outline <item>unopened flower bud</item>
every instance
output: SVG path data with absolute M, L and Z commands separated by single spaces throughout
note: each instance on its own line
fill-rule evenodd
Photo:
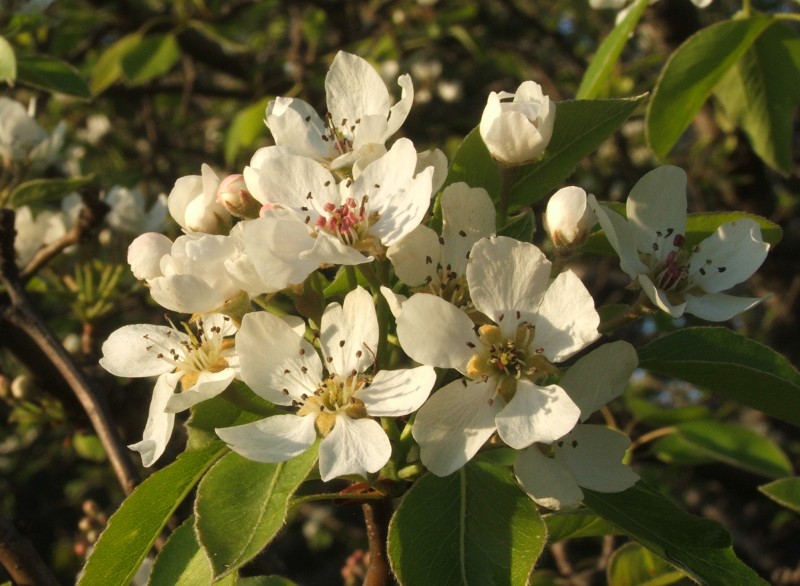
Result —
M 226 177 L 220 184 L 217 194 L 217 202 L 225 206 L 232 216 L 242 219 L 253 219 L 258 217 L 261 204 L 250 193 L 247 188 L 242 174 L 234 174 Z
M 190 232 L 199 232 L 209 234 L 226 234 L 231 228 L 231 217 L 225 206 L 217 202 L 217 194 L 220 182 L 218 178 L 210 166 L 203 164 L 201 176 L 187 176 L 178 179 L 168 197 L 167 201 L 169 212 L 181 227 Z
M 544 152 L 552 136 L 556 110 L 555 106 L 542 91 L 541 86 L 533 81 L 526 81 L 521 84 L 515 93 L 503 92 L 490 94 L 483 112 L 479 128 L 481 136 L 493 158 L 503 164 L 512 166 L 526 164 L 536 159 Z
M 591 228 L 597 221 L 594 213 L 587 203 L 587 193 L 582 189 L 575 186 L 568 186 L 557 191 L 549 200 L 543 220 L 544 226 L 556 248 L 570 248 L 582 245 L 585 241 Z

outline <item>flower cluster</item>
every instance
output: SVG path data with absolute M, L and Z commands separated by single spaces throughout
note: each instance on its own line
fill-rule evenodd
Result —
M 410 76 L 398 78 L 402 94 L 396 104 L 372 67 L 361 58 L 340 51 L 326 77 L 327 113 L 321 116 L 299 98 L 275 98 L 266 109 L 266 123 L 276 144 L 257 151 L 242 172 L 221 178 L 206 164 L 199 175 L 179 178 L 167 199 L 168 212 L 184 232 L 173 241 L 158 232 L 143 233 L 130 246 L 128 259 L 135 276 L 146 283 L 154 300 L 168 310 L 193 315 L 180 326 L 128 325 L 113 333 L 103 346 L 102 366 L 117 376 L 158 376 L 143 439 L 132 446 L 149 466 L 165 451 L 177 413 L 223 393 L 238 393 L 246 385 L 274 414 L 249 423 L 215 431 L 239 455 L 261 462 L 284 462 L 319 444 L 319 473 L 324 482 L 342 476 L 410 475 L 421 466 L 441 477 L 460 469 L 485 447 L 505 447 L 515 456 L 514 470 L 521 486 L 538 503 L 558 510 L 577 507 L 584 488 L 610 492 L 628 489 L 639 478 L 623 461 L 629 441 L 620 431 L 588 421 L 592 414 L 624 391 L 638 358 L 627 342 L 599 343 L 601 321 L 592 296 L 576 272 L 563 268 L 564 253 L 582 246 L 598 221 L 628 271 L 656 306 L 676 316 L 687 310 L 708 319 L 724 319 L 754 303 L 718 293 L 752 273 L 767 253 L 756 224 L 744 221 L 725 226 L 689 253 L 682 251 L 685 222 L 685 184 L 674 167 L 659 168 L 637 184 L 629 200 L 627 221 L 578 187 L 566 187 L 551 197 L 544 222 L 559 261 L 553 262 L 536 245 L 499 234 L 493 199 L 485 189 L 457 182 L 444 186 L 448 163 L 440 151 L 419 152 L 409 138 L 393 138 L 409 114 L 414 94 Z M 491 93 L 480 123 L 480 133 L 493 159 L 504 168 L 531 163 L 546 154 L 558 111 L 536 83 L 528 80 L 513 93 Z

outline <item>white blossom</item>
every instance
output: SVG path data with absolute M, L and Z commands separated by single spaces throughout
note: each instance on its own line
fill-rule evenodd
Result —
M 354 54 L 338 51 L 325 79 L 328 114 L 324 121 L 308 103 L 296 98 L 278 97 L 267 105 L 266 122 L 277 145 L 287 147 L 297 154 L 329 165 L 333 169 L 352 166 L 365 156 L 373 159 L 385 153 L 385 143 L 403 124 L 413 103 L 414 95 L 410 76 L 406 74 L 398 78 L 402 93 L 400 101 L 392 106 L 390 96 L 381 78 L 368 62 Z
M 489 321 L 475 330 L 475 324 L 464 312 L 437 296 L 419 292 L 402 303 L 397 320 L 397 333 L 402 348 L 415 361 L 433 366 L 456 369 L 468 378 L 453 382 L 438 390 L 418 412 L 413 429 L 414 436 L 420 445 L 422 462 L 436 475 L 446 475 L 462 467 L 495 431 L 511 447 L 521 449 L 535 442 L 548 443 L 566 434 L 577 422 L 580 410 L 559 385 L 540 386 L 539 382 L 556 371 L 552 363 L 563 361 L 596 339 L 599 318 L 590 295 L 578 278 L 570 271 L 563 272 L 550 282 L 550 263 L 537 247 L 505 237 L 482 239 L 473 247 L 467 267 L 467 281 L 473 304 Z
M 105 194 L 104 201 L 111 207 L 105 219 L 112 228 L 129 234 L 138 235 L 148 232 L 158 231 L 162 229 L 167 212 L 167 198 L 164 194 L 160 195 L 147 211 L 144 197 L 138 189 L 131 189 L 120 186 L 114 186 Z
M 589 231 L 597 221 L 594 212 L 588 205 L 586 192 L 581 188 L 574 186 L 568 186 L 557 191 L 549 200 L 543 218 L 543 224 L 554 245 L 558 248 L 568 248 L 581 245 L 585 241 Z
M 401 416 L 416 410 L 426 399 L 435 380 L 434 368 L 426 366 L 366 374 L 374 363 L 378 340 L 378 323 L 371 295 L 359 286 L 346 296 L 343 304 L 333 303 L 326 308 L 321 319 L 320 343 L 324 364 L 310 343 L 282 319 L 266 312 L 245 314 L 236 342 L 241 361 L 242 377 L 255 393 L 275 404 L 295 408 L 297 412 L 273 416 L 256 422 L 235 427 L 217 429 L 217 434 L 236 452 L 250 459 L 265 462 L 278 462 L 288 460 L 304 452 L 321 436 L 319 463 L 321 478 L 325 481 L 347 474 L 366 476 L 379 470 L 391 456 L 391 445 L 375 416 Z
M 143 466 L 150 466 L 161 456 L 171 435 L 174 424 L 174 414 L 202 401 L 212 398 L 225 390 L 237 374 L 238 360 L 230 336 L 235 333 L 235 327 L 229 317 L 216 314 L 199 320 L 197 334 L 185 325 L 185 333 L 173 327 L 142 324 L 124 326 L 114 332 L 103 344 L 100 365 L 112 374 L 122 377 L 157 377 L 142 441 L 128 447 L 142 454 Z
M 196 232 L 210 234 L 226 234 L 231 226 L 231 217 L 226 207 L 217 201 L 217 196 L 220 180 L 210 166 L 203 164 L 201 169 L 202 175 L 194 175 L 182 177 L 177 180 L 168 197 L 168 206 L 170 214 L 177 223 L 188 232 Z
M 763 241 L 758 223 L 748 217 L 722 224 L 716 232 L 688 251 L 685 246 L 686 215 L 686 175 L 682 169 L 671 166 L 662 166 L 646 174 L 635 185 L 626 204 L 627 220 L 617 213 L 599 205 L 592 195 L 589 200 L 610 243 L 620 257 L 621 268 L 637 282 L 653 304 L 674 317 L 689 313 L 710 321 L 723 321 L 761 302 L 765 298 L 743 298 L 720 293 L 752 276 L 766 257 L 769 245 Z
M 581 423 L 563 437 L 548 445 L 534 444 L 518 453 L 514 467 L 515 473 L 523 489 L 539 504 L 555 510 L 575 509 L 583 498 L 582 487 L 601 492 L 619 492 L 635 484 L 639 476 L 622 462 L 630 440 L 622 432 L 602 426 Z M 593 412 L 624 392 L 628 381 L 639 360 L 635 350 L 628 342 L 618 341 L 601 346 L 578 360 L 567 372 L 559 383 L 581 410 L 581 422 L 585 422 Z
M 482 138 L 493 158 L 505 165 L 523 165 L 536 159 L 544 152 L 552 136 L 556 112 L 555 106 L 543 92 L 540 85 L 532 81 L 526 81 L 521 84 L 515 93 L 505 92 L 491 92 L 481 118 L 479 129 Z

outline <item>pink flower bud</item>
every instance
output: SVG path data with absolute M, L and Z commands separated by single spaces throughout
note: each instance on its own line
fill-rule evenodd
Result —
M 217 194 L 217 202 L 225 206 L 232 216 L 242 219 L 252 219 L 258 217 L 261 205 L 250 193 L 247 188 L 242 174 L 234 174 L 226 177 L 220 184 Z

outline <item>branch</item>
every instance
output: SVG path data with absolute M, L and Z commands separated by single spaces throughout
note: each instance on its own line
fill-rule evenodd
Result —
M 58 586 L 59 583 L 28 540 L 17 531 L 13 525 L 4 518 L 0 517 L 0 564 L 6 569 L 14 583 L 20 586 Z
M 383 500 L 366 502 L 361 505 L 364 514 L 369 546 L 369 562 L 363 586 L 388 586 L 394 583 L 387 557 L 386 546 L 388 534 L 388 527 L 392 512 L 391 501 L 386 499 Z
M 2 209 L 0 213 L 0 281 L 6 287 L 10 304 L 0 308 L 0 323 L 5 322 L 35 345 L 45 359 L 59 374 L 81 403 L 105 449 L 119 482 L 126 494 L 130 493 L 138 482 L 138 474 L 105 406 L 100 402 L 98 393 L 59 341 L 35 311 L 24 290 L 22 281 L 14 260 L 14 210 Z M 15 352 L 15 345 L 9 345 L 11 350 Z M 31 357 L 21 356 L 23 362 Z

